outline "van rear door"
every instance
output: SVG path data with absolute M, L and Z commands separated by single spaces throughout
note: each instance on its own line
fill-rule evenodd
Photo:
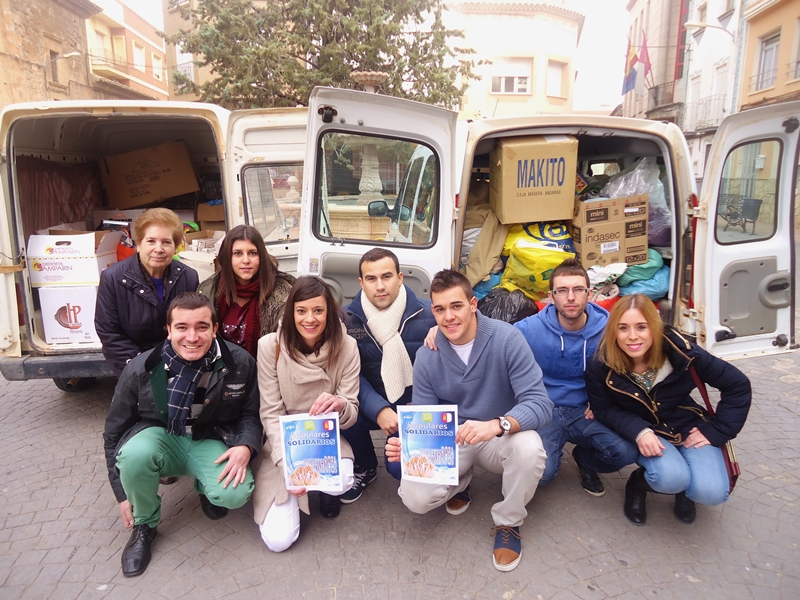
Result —
M 301 211 L 301 197 L 303 186 L 303 163 L 305 156 L 307 109 L 303 107 L 233 111 L 229 119 L 228 138 L 229 151 L 225 174 L 228 199 L 234 204 L 238 219 L 236 223 L 246 222 L 260 231 L 271 254 L 279 260 L 280 270 L 296 274 Z
M 724 120 L 716 135 L 704 179 L 697 224 L 693 300 L 698 322 L 698 337 L 706 349 L 718 356 L 731 357 L 784 352 L 796 347 L 794 324 L 795 295 L 794 214 L 800 128 L 800 102 L 792 102 L 737 113 Z
M 18 302 L 16 293 L 15 273 L 22 269 L 23 261 L 14 243 L 12 216 L 9 188 L 9 161 L 6 142 L 7 128 L 4 119 L 0 126 L 0 132 L 3 136 L 0 140 L 0 359 L 21 357 Z
M 376 246 L 389 248 L 398 256 L 405 282 L 417 295 L 428 296 L 431 277 L 443 266 L 451 264 L 455 199 L 454 135 L 457 113 L 439 107 L 376 94 L 329 88 L 316 88 L 310 96 L 303 205 L 299 273 L 319 276 L 332 286 L 342 302 L 348 303 L 358 290 L 358 261 L 365 252 Z

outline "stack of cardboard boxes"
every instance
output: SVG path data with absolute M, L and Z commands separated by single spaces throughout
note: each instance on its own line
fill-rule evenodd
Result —
M 573 136 L 559 135 L 512 138 L 499 141 L 490 157 L 490 205 L 502 224 L 512 224 L 571 220 L 573 242 L 577 257 L 585 268 L 622 262 L 632 265 L 647 262 L 647 231 L 648 199 L 646 194 L 617 199 L 600 198 L 580 201 L 581 186 L 585 187 L 585 180 L 577 170 L 578 142 Z
M 27 263 L 32 287 L 38 289 L 43 334 L 46 342 L 51 344 L 99 342 L 93 322 L 98 286 L 101 271 L 117 260 L 117 248 L 123 235 L 121 231 L 100 231 L 89 233 L 53 229 L 30 237 L 27 248 Z M 130 226 L 146 209 L 172 197 L 198 192 L 200 188 L 188 147 L 183 141 L 177 141 L 98 160 L 101 176 L 110 207 L 92 211 L 93 227 L 100 228 L 104 221 L 118 221 L 119 226 Z M 224 210 L 221 204 L 207 209 L 202 204 L 198 209 L 197 220 L 204 226 L 194 237 L 215 241 L 225 230 Z M 183 222 L 195 221 L 195 211 L 178 211 Z

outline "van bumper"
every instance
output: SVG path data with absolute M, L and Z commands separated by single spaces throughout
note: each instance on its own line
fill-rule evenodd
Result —
M 56 356 L 25 356 L 17 358 L 0 359 L 0 371 L 6 380 L 13 381 L 36 379 L 63 378 L 68 379 L 90 377 L 111 377 L 115 375 L 101 353 L 84 353 L 82 354 L 64 354 Z

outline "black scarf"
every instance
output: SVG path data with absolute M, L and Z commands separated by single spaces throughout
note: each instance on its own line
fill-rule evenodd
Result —
M 178 435 L 186 435 L 186 419 L 190 414 L 197 385 L 204 373 L 211 371 L 217 355 L 217 343 L 215 339 L 204 357 L 196 361 L 189 362 L 180 357 L 176 352 L 169 341 L 165 342 L 162 347 L 161 357 L 170 375 L 174 376 L 168 383 L 167 387 L 168 397 L 168 422 L 167 433 Z

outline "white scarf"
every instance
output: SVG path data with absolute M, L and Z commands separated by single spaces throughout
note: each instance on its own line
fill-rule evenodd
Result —
M 383 351 L 381 366 L 381 377 L 386 391 L 387 399 L 390 403 L 395 403 L 403 394 L 406 388 L 413 384 L 413 368 L 407 350 L 399 332 L 402 317 L 406 307 L 407 298 L 405 286 L 401 286 L 399 295 L 389 307 L 383 310 L 376 308 L 367 297 L 365 293 L 361 293 L 361 305 L 367 319 L 367 324 L 371 332 Z

